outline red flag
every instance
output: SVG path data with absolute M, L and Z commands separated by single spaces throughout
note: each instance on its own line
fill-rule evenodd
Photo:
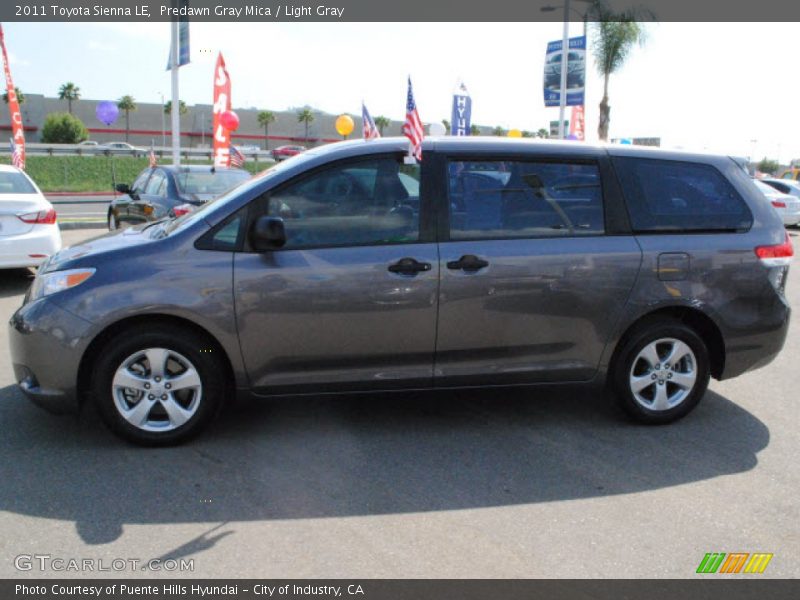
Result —
M 223 56 L 220 51 L 216 64 L 214 76 L 213 115 L 213 143 L 214 167 L 230 167 L 230 148 L 231 140 L 230 131 L 224 128 L 221 122 L 221 114 L 231 109 L 231 84 Z
M 570 134 L 575 136 L 576 140 L 584 141 L 585 137 L 584 112 L 584 108 L 582 105 L 572 106 L 572 114 L 570 124 Z
M 5 77 L 7 86 L 9 111 L 12 130 L 12 138 L 15 149 L 15 159 L 14 164 L 24 170 L 25 166 L 25 143 L 23 125 L 23 121 L 10 70 L 8 58 L 6 50 L 2 26 L 0 23 L 0 44 L 3 56 Z

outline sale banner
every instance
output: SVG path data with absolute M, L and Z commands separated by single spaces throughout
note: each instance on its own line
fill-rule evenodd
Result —
M 582 105 L 581 105 L 572 107 L 572 115 L 569 130 L 570 136 L 574 139 L 581 141 L 585 140 L 584 108 Z
M 25 166 L 25 141 L 24 136 L 23 121 L 19 104 L 12 78 L 5 43 L 2 25 L 0 23 L 0 45 L 2 52 L 5 76 L 7 87 L 8 103 L 12 133 L 12 163 L 19 168 L 24 170 Z
M 225 168 L 230 166 L 230 148 L 231 138 L 230 131 L 223 126 L 221 119 L 221 114 L 231 109 L 231 84 L 223 56 L 220 51 L 217 61 L 214 74 L 213 117 L 212 123 L 213 127 L 213 151 L 215 167 Z

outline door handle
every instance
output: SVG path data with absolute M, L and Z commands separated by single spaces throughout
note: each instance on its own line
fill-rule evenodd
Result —
M 397 273 L 407 275 L 414 275 L 418 273 L 431 270 L 431 264 L 426 262 L 421 262 L 411 257 L 406 257 L 401 259 L 397 262 L 389 265 L 388 270 L 393 273 Z
M 477 271 L 488 266 L 489 265 L 488 261 L 481 259 L 474 255 L 463 255 L 458 261 L 449 261 L 446 265 L 448 269 L 455 270 L 462 270 L 466 272 L 470 272 Z

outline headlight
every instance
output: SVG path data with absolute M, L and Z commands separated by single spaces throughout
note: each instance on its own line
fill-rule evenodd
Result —
M 93 267 L 92 268 L 78 269 L 51 272 L 37 275 L 31 288 L 30 297 L 31 302 L 39 298 L 77 286 L 89 279 L 96 271 Z

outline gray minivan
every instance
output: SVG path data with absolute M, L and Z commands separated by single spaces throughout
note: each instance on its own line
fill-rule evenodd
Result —
M 573 382 L 606 382 L 624 408 L 639 421 L 664 424 L 688 414 L 704 395 L 710 376 L 723 380 L 770 363 L 783 346 L 791 313 L 783 292 L 793 250 L 779 218 L 731 158 L 628 147 L 489 138 L 427 138 L 420 163 L 408 160 L 405 138 L 344 142 L 310 150 L 269 169 L 191 214 L 120 231 L 62 250 L 41 267 L 21 307 L 9 321 L 14 374 L 23 391 L 38 404 L 61 412 L 91 398 L 111 430 L 143 445 L 175 443 L 197 433 L 234 393 L 259 396 Z

